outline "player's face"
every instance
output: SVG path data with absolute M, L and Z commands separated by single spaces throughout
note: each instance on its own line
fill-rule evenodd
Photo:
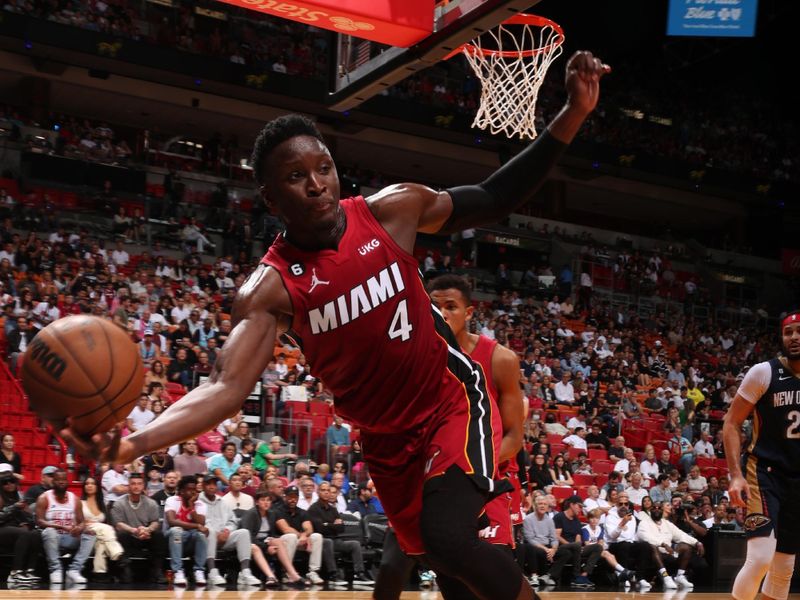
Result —
M 447 289 L 445 290 L 437 290 L 431 293 L 431 299 L 435 306 L 439 309 L 447 323 L 455 335 L 459 334 L 465 329 L 467 321 L 471 319 L 474 309 L 470 304 L 469 306 L 461 291 L 454 289 Z
M 793 360 L 800 360 L 800 322 L 793 322 L 783 327 L 782 334 L 782 339 L 785 353 L 788 359 Z
M 340 194 L 339 180 L 334 162 L 327 148 L 322 142 L 311 136 L 296 136 L 285 141 L 277 146 L 268 157 L 266 161 L 266 171 L 269 175 L 262 189 L 262 196 L 269 207 L 280 215 L 289 228 L 304 230 L 328 230 L 336 224 Z

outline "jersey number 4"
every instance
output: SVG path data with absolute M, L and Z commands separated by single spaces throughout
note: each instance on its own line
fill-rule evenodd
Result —
M 787 439 L 800 439 L 800 411 L 795 410 L 790 412 L 789 412 L 788 416 L 790 423 L 787 429 L 786 435 Z
M 399 302 L 395 313 L 389 326 L 388 333 L 389 338 L 392 339 L 400 338 L 402 342 L 410 339 L 413 327 L 408 319 L 407 305 L 407 301 L 404 299 Z

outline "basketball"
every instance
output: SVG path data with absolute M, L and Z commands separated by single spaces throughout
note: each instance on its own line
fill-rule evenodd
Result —
M 117 423 L 125 420 L 141 392 L 143 384 L 142 364 L 136 346 L 125 331 L 110 321 L 99 317 L 78 315 L 59 319 L 41 330 L 32 340 L 25 351 L 21 373 L 23 386 L 29 397 L 30 407 L 43 419 L 57 426 L 63 423 L 67 417 L 73 418 L 73 429 L 82 434 L 89 435 L 109 430 Z

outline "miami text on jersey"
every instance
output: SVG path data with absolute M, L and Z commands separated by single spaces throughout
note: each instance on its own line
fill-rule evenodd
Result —
M 403 291 L 405 287 L 398 264 L 394 262 L 374 276 L 369 278 L 366 282 L 353 287 L 350 291 L 324 304 L 322 308 L 316 308 L 309 310 L 308 316 L 312 331 L 315 335 L 333 330 L 354 320 L 392 298 L 398 293 Z

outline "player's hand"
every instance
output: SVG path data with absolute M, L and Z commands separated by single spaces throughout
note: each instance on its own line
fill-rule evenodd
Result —
M 66 422 L 66 426 L 60 429 L 59 434 L 70 446 L 74 448 L 76 453 L 84 457 L 101 462 L 128 464 L 137 458 L 133 445 L 130 441 L 121 437 L 122 424 L 118 425 L 108 432 L 96 434 L 88 437 L 75 431 L 72 426 L 72 420 L 68 418 Z
M 750 493 L 748 484 L 742 475 L 731 476 L 728 488 L 728 491 L 730 499 L 730 505 L 736 507 L 734 506 L 746 507 L 746 503 Z
M 703 557 L 705 554 L 705 549 L 702 543 L 698 541 L 698 542 L 695 547 L 697 554 L 699 557 Z
M 611 67 L 607 65 L 587 51 L 576 51 L 567 63 L 566 71 L 565 86 L 569 97 L 568 102 L 570 106 L 583 112 L 587 115 L 595 109 L 599 98 L 599 82 L 602 77 L 611 72 Z

